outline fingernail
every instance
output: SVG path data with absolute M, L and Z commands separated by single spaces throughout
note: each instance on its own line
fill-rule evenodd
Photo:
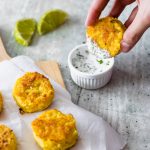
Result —
M 131 46 L 125 42 L 123 40 L 121 43 L 121 51 L 124 52 L 128 52 L 130 50 Z

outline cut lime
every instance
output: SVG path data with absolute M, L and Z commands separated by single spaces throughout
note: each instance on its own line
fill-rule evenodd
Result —
M 38 31 L 40 35 L 42 35 L 54 30 L 55 29 L 64 23 L 68 18 L 68 14 L 62 10 L 58 9 L 53 9 L 55 10 L 51 10 L 45 13 L 41 18 L 38 24 Z
M 21 19 L 23 20 L 19 20 L 16 24 L 14 31 L 14 36 L 17 42 L 22 45 L 24 46 L 28 46 L 32 41 L 32 38 L 35 33 L 36 29 L 36 21 L 33 19 Z

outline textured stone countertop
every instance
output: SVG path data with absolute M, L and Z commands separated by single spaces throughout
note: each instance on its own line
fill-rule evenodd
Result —
M 0 0 L 0 32 L 5 46 L 8 52 L 12 57 L 23 54 L 29 56 L 35 60 L 43 60 L 56 59 L 61 65 L 61 69 L 65 82 L 67 88 L 70 92 L 72 96 L 72 101 L 78 105 L 102 117 L 122 135 L 127 140 L 128 144 L 125 150 L 150 150 L 150 31 L 148 30 L 133 50 L 127 54 L 122 54 L 117 57 L 111 82 L 103 88 L 96 90 L 86 90 L 75 85 L 71 79 L 67 64 L 67 57 L 70 50 L 75 46 L 84 42 L 85 40 L 85 30 L 84 23 L 89 5 L 90 5 L 91 0 L 43 0 Z M 13 39 L 12 32 L 16 21 L 21 18 L 28 17 L 33 17 L 38 20 L 43 13 L 52 8 L 60 8 L 66 11 L 70 14 L 70 20 L 61 27 L 55 31 L 41 37 L 37 35 L 35 37 L 32 46 L 25 48 L 17 44 Z M 134 4 L 124 11 L 120 18 L 123 22 L 126 20 L 134 5 Z M 108 12 L 111 6 L 111 2 L 106 9 L 104 15 Z

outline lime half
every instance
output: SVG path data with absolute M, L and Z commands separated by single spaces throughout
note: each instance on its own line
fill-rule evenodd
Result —
M 45 13 L 41 18 L 38 24 L 38 31 L 40 35 L 42 35 L 54 30 L 55 29 L 64 23 L 68 18 L 68 14 L 62 10 L 58 9 L 53 9 L 55 10 L 51 10 Z
M 32 38 L 35 33 L 36 29 L 36 21 L 33 19 L 21 19 L 23 20 L 19 20 L 16 24 L 14 31 L 14 36 L 17 42 L 22 45 L 24 46 L 28 46 L 32 41 Z

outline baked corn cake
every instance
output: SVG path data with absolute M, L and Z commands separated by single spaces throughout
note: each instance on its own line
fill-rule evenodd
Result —
M 13 95 L 14 99 L 19 107 L 23 110 L 22 111 L 29 113 L 40 111 L 45 109 L 52 103 L 54 96 L 54 90 L 48 78 L 41 74 L 36 72 L 27 72 L 27 73 L 17 80 L 13 89 Z
M 5 125 L 1 125 L 0 123 L 0 150 L 16 150 L 17 148 L 16 139 L 15 135 L 12 130 Z
M 0 114 L 2 112 L 3 106 L 3 98 L 1 92 L 0 93 Z
M 32 128 L 34 137 L 39 146 L 44 150 L 65 150 L 73 146 L 76 142 L 78 137 L 78 133 L 76 127 L 76 122 L 74 118 L 71 114 L 64 114 L 61 112 L 55 109 L 46 111 L 43 113 L 37 118 L 32 122 Z
M 87 37 L 87 43 L 91 50 L 92 48 L 94 52 L 95 51 L 97 51 L 94 49 L 99 48 L 99 50 L 106 51 L 104 52 L 109 54 L 107 56 L 113 57 L 120 53 L 121 48 L 121 44 L 120 44 L 123 37 L 124 32 L 125 30 L 125 26 L 116 18 L 110 17 L 107 17 L 100 19 L 92 26 L 88 26 L 86 31 Z

